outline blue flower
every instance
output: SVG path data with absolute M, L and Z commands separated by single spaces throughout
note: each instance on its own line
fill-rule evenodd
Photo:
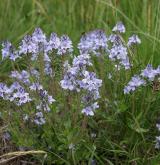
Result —
M 129 61 L 127 48 L 122 45 L 123 44 L 120 44 L 116 45 L 118 44 L 113 44 L 112 48 L 109 50 L 109 58 L 113 61 L 119 60 L 117 61 L 119 61 L 121 65 L 125 67 L 125 69 L 129 69 L 131 65 Z
M 118 22 L 114 27 L 112 30 L 112 31 L 121 33 L 125 33 L 125 27 L 122 22 Z
M 132 78 L 129 82 L 127 86 L 125 86 L 124 90 L 124 94 L 127 94 L 131 92 L 132 91 L 133 91 L 138 87 L 146 84 L 146 82 L 141 78 L 137 75 L 136 75 L 133 77 Z
M 60 37 L 60 45 L 59 45 L 57 54 L 60 55 L 69 54 L 67 53 L 72 53 L 73 49 L 72 42 L 68 36 L 66 35 L 64 35 Z
M 42 30 L 40 28 L 36 28 L 32 35 L 32 38 L 33 42 L 38 43 L 45 43 L 46 41 L 46 37 Z
M 36 54 L 38 51 L 37 43 L 35 43 L 30 35 L 26 35 L 23 39 L 21 43 L 20 42 L 19 51 L 20 54 L 24 54 L 31 53 Z
M 15 50 L 15 49 L 9 41 L 6 41 L 2 43 L 2 60 L 5 60 L 3 59 L 9 58 L 10 60 L 14 61 L 18 58 L 20 58 L 19 52 Z
M 88 116 L 94 116 L 94 112 L 98 107 L 99 109 L 99 106 L 97 102 L 94 103 L 90 106 L 88 106 L 83 109 L 82 108 L 82 113 L 83 113 Z
M 127 45 L 130 46 L 134 44 L 140 44 L 141 42 L 141 41 L 138 36 L 134 34 L 135 35 L 133 35 L 130 37 L 129 37 Z
M 147 78 L 151 81 L 153 81 L 155 77 L 157 74 L 157 70 L 155 69 L 153 69 L 152 65 L 148 64 L 150 65 L 146 65 L 148 66 L 143 70 L 142 69 L 141 75 L 146 78 Z
M 80 53 L 92 53 L 96 55 L 100 55 L 102 50 L 106 50 L 105 51 L 109 48 L 108 47 L 107 43 L 108 39 L 104 31 L 102 30 L 96 30 L 89 32 L 82 36 L 78 45 L 78 47 L 80 51 Z
M 47 44 L 47 48 L 46 46 L 47 51 L 52 51 L 54 49 L 58 49 L 61 43 L 60 39 L 57 35 L 56 33 L 51 33 L 49 41 Z

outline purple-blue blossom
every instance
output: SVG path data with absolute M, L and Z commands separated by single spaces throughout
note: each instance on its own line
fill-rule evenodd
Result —
M 2 60 L 6 59 L 7 58 L 8 58 L 12 61 L 14 61 L 18 58 L 20 58 L 19 53 L 19 52 L 15 50 L 15 49 L 9 41 L 4 41 L 2 44 Z
M 129 37 L 127 45 L 130 46 L 132 46 L 134 44 L 140 44 L 141 42 L 140 38 L 138 37 L 139 36 L 134 34 L 130 37 Z
M 113 46 L 110 51 L 109 56 L 110 59 L 114 60 L 118 59 L 119 60 L 126 59 L 127 53 L 128 55 L 127 48 L 122 45 L 117 45 L 119 46 Z
M 31 89 L 29 90 L 36 91 L 38 90 L 39 91 L 43 89 L 43 86 L 38 82 L 36 83 L 32 83 L 29 88 Z
M 53 77 L 53 71 L 51 65 L 51 63 L 49 62 L 45 62 L 44 67 L 45 65 L 44 70 L 44 72 L 45 74 L 51 76 L 49 77 Z
M 109 37 L 108 41 L 110 42 L 111 46 L 108 50 L 108 52 L 107 52 L 109 55 L 109 59 L 111 59 L 111 60 L 119 63 L 119 66 L 123 66 L 127 71 L 128 68 L 129 70 L 132 65 L 129 58 L 128 53 L 128 49 L 124 42 L 119 34 L 111 34 Z M 116 31 L 122 32 L 125 29 L 121 23 L 117 23 L 117 24 L 114 28 L 115 32 Z
M 40 104 L 36 106 L 36 109 L 41 111 L 50 112 L 50 108 L 49 105 L 44 102 L 40 102 Z
M 52 51 L 54 49 L 58 49 L 61 43 L 60 39 L 57 35 L 56 33 L 51 33 L 50 38 L 47 44 L 47 48 L 46 46 L 47 51 Z
M 89 91 L 94 91 L 99 89 L 99 86 L 100 88 L 102 84 L 102 80 L 101 79 L 97 79 L 96 76 L 97 75 L 93 72 L 84 71 L 84 78 L 82 79 L 82 83 L 80 85 L 81 88 L 86 89 Z
M 10 87 L 6 87 L 8 86 L 2 83 L 0 83 L 0 97 L 1 97 L 5 100 L 10 100 L 8 101 L 13 102 L 19 106 L 28 102 L 32 101 L 32 100 L 29 95 L 29 93 L 27 93 L 23 87 L 17 82 L 14 82 Z
M 1 98 L 6 99 L 6 94 L 9 92 L 6 92 L 10 90 L 9 89 L 6 84 L 2 83 L 0 83 L 0 97 L 3 97 Z
M 42 30 L 40 29 L 42 28 L 36 28 L 33 33 L 32 36 L 33 43 L 34 42 L 38 44 L 39 43 L 46 43 L 46 37 Z
M 77 69 L 76 71 L 77 68 L 74 69 L 76 70 L 73 70 L 73 67 L 72 70 L 71 69 L 67 71 L 68 72 L 64 75 L 63 80 L 60 81 L 61 86 L 63 89 L 67 89 L 73 91 L 71 90 L 76 90 L 77 88 L 77 86 L 76 75 L 72 73 L 76 72 L 74 73 L 76 73 Z M 74 71 L 75 72 L 72 72 L 70 71 Z
M 151 81 L 153 81 L 155 77 L 158 73 L 157 71 L 160 69 L 158 67 L 158 70 L 154 69 L 153 69 L 152 65 L 147 65 L 147 66 L 143 71 L 142 69 L 141 75 L 145 78 L 146 78 Z
M 120 36 L 116 34 L 111 34 L 108 39 L 108 42 L 109 40 L 112 44 L 117 45 L 122 44 L 122 42 Z
M 118 22 L 114 27 L 112 30 L 114 32 L 125 33 L 125 27 L 122 22 Z
M 99 108 L 99 106 L 97 102 L 93 103 L 92 105 L 88 106 L 83 109 L 82 108 L 82 113 L 86 115 L 87 116 L 94 116 L 94 111 Z
M 129 60 L 127 48 L 121 44 L 113 44 L 112 48 L 109 50 L 109 57 L 112 61 L 116 61 L 118 60 L 121 65 L 125 67 L 125 69 L 129 69 L 131 65 Z
M 82 76 L 83 71 L 85 70 L 87 66 L 91 66 L 92 64 L 90 60 L 90 56 L 87 54 L 84 54 L 80 55 L 76 57 L 75 56 L 72 62 L 72 68 L 66 61 L 64 68 L 65 66 L 64 70 L 65 68 L 65 73 L 63 78 L 64 79 L 60 81 L 61 87 L 64 89 L 75 90 L 79 91 L 80 89 L 79 90 L 80 82 L 82 82 L 78 79 Z
M 100 55 L 102 50 L 106 51 L 108 49 L 108 45 L 107 43 L 108 39 L 104 31 L 102 30 L 95 30 L 90 32 L 89 32 L 85 34 L 82 36 L 78 45 L 78 47 L 80 51 L 80 53 L 92 53 L 96 55 Z
M 27 85 L 30 84 L 30 80 L 29 79 L 30 75 L 27 71 L 23 70 L 22 70 L 20 74 L 18 71 L 12 71 L 10 76 L 11 78 L 15 78 L 17 80 L 22 82 Z
M 57 53 L 58 55 L 62 55 L 70 53 L 72 53 L 73 49 L 72 41 L 70 39 L 67 35 L 64 35 L 60 37 L 60 43 L 58 47 L 58 52 Z
M 35 116 L 34 123 L 37 125 L 42 125 L 46 123 L 45 119 L 42 112 L 37 112 Z
M 10 56 L 10 54 L 12 51 L 12 44 L 8 41 L 4 41 L 2 44 L 2 60 Z
M 82 70 L 86 68 L 86 66 L 92 66 L 91 60 L 89 55 L 87 54 L 82 54 L 78 56 L 73 59 L 73 67 L 77 67 L 78 71 L 80 68 Z
M 136 88 L 146 84 L 145 80 L 143 80 L 140 76 L 136 75 L 133 77 L 132 78 L 127 85 L 128 86 L 125 86 L 124 90 L 124 94 L 127 94 L 133 91 L 135 91 Z
M 67 89 L 72 91 L 75 90 L 78 92 L 85 92 L 85 95 L 82 95 L 82 102 L 83 104 L 86 108 L 83 109 L 82 112 L 83 113 L 90 116 L 94 115 L 94 110 L 99 107 L 98 106 L 95 102 L 95 104 L 92 103 L 99 98 L 100 98 L 99 89 L 102 85 L 102 80 L 97 78 L 95 73 L 87 71 L 87 67 L 92 66 L 91 59 L 90 61 L 90 56 L 87 54 L 81 54 L 73 59 L 72 64 L 72 66 L 69 65 L 67 61 L 65 64 L 65 70 L 67 70 L 64 75 L 63 80 L 60 81 L 61 87 L 66 90 Z
M 40 100 L 39 99 L 39 103 L 36 107 L 37 111 L 38 110 L 49 112 L 50 111 L 50 107 L 49 107 L 54 101 L 55 103 L 55 99 L 52 99 L 54 98 L 50 95 L 49 95 L 47 91 L 40 88 L 39 88 L 39 91 L 38 91 Z M 42 87 L 40 85 L 38 87 Z M 36 89 L 37 91 L 38 89 L 37 87 Z
M 26 35 L 22 40 L 22 41 L 19 46 L 19 52 L 20 54 L 24 54 L 31 53 L 36 54 L 38 51 L 37 43 L 35 43 L 30 35 Z
M 28 102 L 32 101 L 33 100 L 29 97 L 29 93 L 28 93 L 24 91 L 19 90 L 13 94 L 14 102 L 19 106 Z
M 132 78 L 129 82 L 127 86 L 125 86 L 124 91 L 125 95 L 126 93 L 130 93 L 130 91 L 133 91 L 138 87 L 142 85 L 144 85 L 148 82 L 150 82 L 154 81 L 155 78 L 159 76 L 160 76 L 160 66 L 157 67 L 157 69 L 154 69 L 151 64 L 148 64 L 146 68 L 142 70 L 140 75 L 137 75 L 133 77 Z

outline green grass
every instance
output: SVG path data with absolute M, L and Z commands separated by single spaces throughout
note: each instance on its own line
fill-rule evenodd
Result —
M 111 32 L 112 28 L 117 21 L 121 21 L 125 24 L 127 31 L 124 37 L 126 38 L 133 33 L 138 34 L 142 41 L 142 44 L 137 48 L 138 52 L 135 57 L 140 65 L 138 69 L 143 68 L 149 63 L 152 63 L 154 67 L 160 64 L 160 0 L 0 0 L 0 42 L 7 39 L 12 41 L 15 45 L 21 40 L 24 35 L 33 31 L 35 27 L 41 27 L 48 35 L 52 32 L 56 32 L 60 35 L 65 34 L 69 35 L 75 45 L 78 43 L 80 37 L 83 33 L 97 28 L 104 29 L 107 33 Z M 157 134 L 155 126 L 159 113 L 160 104 L 159 101 L 160 97 L 158 93 L 154 94 L 148 86 L 144 91 L 143 89 L 129 97 L 125 97 L 121 94 L 122 86 L 118 89 L 114 86 L 119 86 L 118 81 L 113 83 L 108 81 L 107 83 L 112 107 L 109 112 L 104 109 L 100 110 L 98 117 L 94 120 L 90 122 L 92 129 L 97 133 L 101 127 L 99 135 L 95 142 L 91 145 L 92 143 L 87 144 L 82 140 L 79 150 L 84 151 L 84 155 L 88 153 L 91 155 L 88 164 L 90 164 L 93 157 L 101 164 L 118 165 L 119 164 L 158 165 L 160 160 L 160 154 L 154 150 L 154 139 Z M 65 146 L 58 146 L 59 143 L 64 141 L 65 137 L 70 138 L 75 134 L 77 128 L 72 130 L 69 121 L 65 121 L 62 125 L 59 125 L 54 128 L 47 128 L 44 136 L 50 140 L 55 140 L 58 144 L 53 147 L 58 147 L 58 151 Z M 56 153 L 49 152 L 49 154 L 60 162 L 77 164 L 75 162 L 82 155 L 77 155 L 74 152 L 70 153 L 65 152 L 65 158 L 72 157 L 67 160 L 63 160 L 61 156 Z M 12 69 L 8 62 L 0 64 L 0 82 L 4 79 L 6 80 L 7 73 Z M 36 148 L 39 145 L 37 141 L 33 141 L 38 137 L 32 137 L 32 132 L 34 135 L 34 132 L 26 130 L 27 137 L 32 141 L 26 142 L 32 146 L 36 145 L 35 149 L 42 150 L 44 145 L 42 140 L 41 148 Z M 16 126 L 13 135 L 18 142 L 17 136 L 22 134 Z M 23 140 L 26 135 L 24 135 L 18 139 L 23 142 Z M 119 80 L 124 83 L 125 81 L 119 76 Z M 5 103 L 3 102 L 0 104 L 5 108 Z M 124 72 L 119 74 L 124 77 Z M 118 75 L 115 72 L 115 80 Z M 76 134 L 75 140 L 78 136 L 82 136 Z M 116 105 L 113 101 L 117 101 Z M 96 144 L 97 150 L 94 147 Z M 114 95 L 116 92 L 117 96 Z M 50 133 L 47 132 L 49 129 Z

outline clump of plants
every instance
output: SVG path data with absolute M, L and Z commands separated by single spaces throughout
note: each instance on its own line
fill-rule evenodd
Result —
M 59 36 L 53 32 L 48 38 L 40 28 L 36 28 L 34 32 L 30 35 L 26 35 L 16 49 L 8 40 L 2 43 L 2 66 L 6 61 L 13 69 L 5 82 L 0 82 L 0 98 L 6 102 L 2 114 L 2 119 L 7 120 L 8 127 L 7 130 L 10 135 L 10 139 L 22 150 L 40 150 L 47 151 L 45 157 L 35 156 L 34 159 L 47 164 L 113 164 L 118 162 L 127 163 L 129 159 L 131 163 L 136 161 L 140 163 L 147 161 L 144 157 L 151 156 L 156 150 L 154 149 L 156 132 L 151 136 L 151 129 L 155 127 L 155 123 L 149 125 L 149 121 L 156 120 L 157 111 L 152 112 L 158 105 L 159 96 L 157 83 L 159 83 L 160 69 L 159 65 L 156 70 L 149 63 L 145 69 L 141 65 L 140 61 L 137 61 L 138 51 L 137 45 L 141 43 L 140 38 L 135 34 L 128 38 L 125 35 L 125 27 L 122 22 L 118 22 L 113 29 L 111 34 L 106 35 L 105 31 L 100 29 L 88 32 L 82 36 L 78 45 L 74 48 L 71 39 L 66 35 Z M 159 148 L 160 138 L 156 137 L 156 148 Z M 140 151 L 142 158 L 137 157 Z M 152 114 L 155 118 L 149 118 Z

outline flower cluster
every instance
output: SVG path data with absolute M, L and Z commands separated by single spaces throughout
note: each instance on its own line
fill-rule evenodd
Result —
M 109 55 L 109 59 L 116 62 L 119 66 L 123 66 L 125 69 L 129 69 L 131 66 L 130 60 L 128 54 L 128 47 L 129 47 L 135 44 L 140 44 L 141 42 L 141 41 L 138 36 L 134 34 L 128 39 L 128 43 L 125 44 L 125 43 L 120 35 L 120 33 L 125 33 L 125 27 L 122 22 L 118 22 L 112 30 L 112 31 L 116 33 L 117 34 L 111 34 L 108 38 L 106 35 L 104 31 L 102 30 L 95 30 L 87 33 L 82 36 L 78 45 L 79 51 L 80 49 L 80 54 L 89 53 L 89 54 L 93 54 L 99 56 L 103 53 L 105 52 L 106 53 Z
M 114 32 L 125 33 L 126 29 L 125 31 L 125 27 L 122 22 L 118 22 L 114 27 L 112 30 Z
M 87 54 L 83 54 L 78 56 L 73 59 L 72 67 L 69 65 L 67 61 L 65 62 L 64 66 L 65 74 L 63 80 L 62 79 L 60 83 L 63 89 L 66 89 L 80 91 L 80 81 L 78 80 L 79 76 L 81 78 L 83 76 L 84 70 L 85 70 L 87 66 L 91 66 L 93 64 L 90 61 L 90 56 Z
M 72 42 L 68 36 L 64 35 L 58 37 L 56 33 L 52 33 L 48 39 L 40 28 L 36 28 L 32 34 L 24 37 L 19 45 L 17 51 L 9 41 L 3 42 L 2 47 L 2 60 L 9 58 L 12 62 L 21 57 L 27 56 L 27 61 L 29 58 L 30 67 L 35 66 L 35 61 L 42 63 L 37 65 L 36 69 L 27 67 L 27 69 L 20 72 L 16 70 L 12 71 L 10 76 L 13 82 L 9 87 L 3 83 L 0 84 L 0 97 L 6 100 L 16 103 L 16 105 L 20 106 L 27 103 L 32 101 L 35 105 L 36 113 L 34 123 L 41 125 L 45 123 L 45 120 L 43 116 L 43 112 L 47 112 L 50 111 L 50 106 L 55 100 L 48 93 L 43 87 L 40 80 L 41 74 L 38 70 L 44 69 L 43 71 L 45 75 L 53 77 L 53 70 L 52 65 L 53 53 L 60 56 L 72 53 L 73 49 Z M 29 118 L 26 113 L 27 119 Z M 32 61 L 34 62 L 32 66 Z
M 83 93 L 84 91 L 84 95 L 82 98 L 82 103 L 84 103 L 86 107 L 82 110 L 82 113 L 84 113 L 87 115 L 93 116 L 94 114 L 95 109 L 96 109 L 99 107 L 97 103 L 98 102 L 92 103 L 100 97 L 99 92 L 99 88 L 100 88 L 102 84 L 102 80 L 96 78 L 96 74 L 92 72 L 87 71 L 87 66 L 92 66 L 92 64 L 90 60 L 90 56 L 87 54 L 81 54 L 73 59 L 72 66 L 71 66 L 67 63 L 65 63 L 65 68 L 66 72 L 65 72 L 63 80 L 61 80 L 60 84 L 63 89 L 67 89 L 73 91 L 71 90 L 75 90 L 78 92 L 82 91 Z
M 101 52 L 106 51 L 108 50 L 108 46 L 107 43 L 108 39 L 104 31 L 102 30 L 95 30 L 93 31 L 92 31 L 83 35 L 79 42 L 78 47 L 80 51 L 80 53 L 92 53 L 98 56 L 99 54 L 100 56 Z
M 24 70 L 22 70 L 20 74 L 18 71 L 12 71 L 10 77 L 15 79 L 25 84 L 26 85 L 30 84 L 30 80 L 29 79 L 30 76 L 28 72 Z
M 110 36 L 110 41 L 112 42 L 112 46 L 110 50 L 109 51 L 109 58 L 113 61 L 117 61 L 120 63 L 117 65 L 123 66 L 126 68 L 124 69 L 129 69 L 131 65 L 129 59 L 128 54 L 127 47 L 124 46 L 119 36 L 117 35 L 112 36 Z M 114 39 L 113 37 L 114 37 L 116 38 Z
M 140 44 L 141 42 L 141 41 L 138 36 L 134 34 L 135 35 L 133 35 L 130 37 L 129 37 L 127 45 L 130 47 L 131 46 L 135 44 Z
M 88 116 L 94 116 L 94 112 L 98 107 L 99 109 L 99 106 L 97 102 L 96 102 L 92 104 L 91 105 L 86 107 L 83 109 L 82 108 L 82 113 L 86 114 Z
M 129 69 L 131 66 L 132 65 L 129 58 L 128 53 L 128 47 L 132 46 L 134 44 L 140 44 L 141 42 L 141 41 L 137 35 L 135 35 L 135 34 L 130 37 L 129 37 L 127 45 L 120 35 L 120 33 L 125 33 L 125 27 L 122 22 L 118 22 L 112 30 L 112 31 L 118 33 L 116 34 L 112 34 L 110 35 L 108 40 L 111 44 L 112 45 L 110 49 L 108 49 L 109 54 L 109 58 L 113 61 L 119 62 L 118 63 L 119 66 L 124 66 L 125 69 Z
M 133 91 L 138 87 L 146 84 L 146 82 L 140 77 L 136 75 L 133 77 L 132 78 L 129 82 L 127 86 L 125 86 L 124 90 L 124 94 L 131 93 L 129 92 Z
M 4 59 L 8 58 L 13 61 L 15 61 L 18 57 L 19 59 L 19 52 L 15 50 L 15 49 L 9 41 L 4 41 L 2 44 L 2 59 Z
M 93 113 L 97 108 L 98 110 L 99 106 L 97 102 L 94 101 L 98 99 L 99 97 L 100 99 L 99 89 L 102 85 L 102 80 L 96 78 L 96 74 L 92 72 L 85 71 L 84 73 L 84 77 L 81 81 L 80 87 L 84 90 L 86 90 L 86 92 L 82 99 L 82 101 L 86 106 L 87 107 L 83 109 L 82 112 L 83 113 L 87 115 L 93 116 L 95 114 Z
M 45 54 L 47 54 L 54 50 L 56 51 L 58 55 L 63 55 L 69 53 L 70 53 L 73 51 L 72 47 L 72 42 L 68 36 L 64 35 L 59 38 L 56 33 L 51 33 L 50 37 L 48 40 L 42 30 L 40 28 L 36 28 L 32 35 L 31 36 L 29 35 L 25 36 L 23 40 L 19 47 L 19 51 L 21 55 L 22 54 L 32 53 L 33 57 L 33 59 L 36 59 L 38 54 L 41 52 L 42 52 Z
M 142 70 L 141 74 L 145 79 L 146 77 L 149 81 L 153 81 L 154 80 L 156 76 L 160 75 L 160 66 L 157 67 L 157 69 L 153 69 L 152 65 L 147 65 L 147 67 L 143 70 Z
M 130 93 L 130 92 L 135 90 L 136 88 L 146 84 L 146 82 L 150 82 L 155 81 L 153 80 L 157 78 L 156 77 L 160 76 L 160 66 L 157 67 L 157 69 L 153 69 L 152 65 L 147 65 L 147 67 L 143 70 L 142 70 L 140 75 L 136 75 L 132 77 L 132 78 L 124 89 L 124 93 L 126 94 Z
M 34 120 L 35 124 L 40 125 L 46 124 L 44 123 L 46 122 L 43 114 L 40 110 L 40 112 L 38 112 L 34 115 L 36 116 Z
M 72 53 L 73 49 L 72 42 L 68 36 L 64 35 L 59 38 L 56 33 L 51 33 L 49 40 L 40 28 L 36 28 L 32 35 L 27 35 L 23 38 L 21 44 L 20 42 L 18 50 L 15 49 L 10 42 L 7 41 L 3 42 L 2 47 L 2 58 L 3 60 L 7 58 L 8 58 L 13 61 L 14 61 L 19 58 L 22 58 L 22 56 L 26 55 L 30 57 L 31 55 L 31 60 L 34 61 L 35 61 L 39 58 L 43 58 L 44 66 L 44 73 L 46 73 L 46 75 L 53 76 L 53 73 L 51 65 L 52 56 L 52 52 L 56 52 L 57 55 L 63 55 Z
M 60 37 L 55 33 L 51 33 L 49 39 L 45 34 L 40 28 L 36 28 L 31 35 L 26 35 L 22 40 L 17 49 L 15 49 L 9 41 L 3 42 L 2 47 L 2 60 L 8 58 L 13 61 L 19 58 L 26 57 L 26 58 L 30 64 L 25 70 L 19 71 L 15 70 L 11 72 L 10 78 L 12 78 L 13 82 L 9 88 L 5 83 L 1 83 L 0 88 L 0 95 L 3 99 L 8 100 L 14 102 L 19 106 L 29 102 L 34 102 L 36 111 L 35 117 L 36 115 L 35 123 L 44 124 L 45 120 L 42 113 L 50 111 L 50 105 L 55 101 L 52 96 L 48 94 L 48 91 L 44 89 L 42 84 L 44 76 L 48 76 L 47 79 L 49 82 L 49 77 L 53 78 L 54 75 L 53 70 L 53 64 L 54 60 L 53 55 L 59 55 L 57 56 L 67 55 L 67 54 L 71 55 L 73 51 L 72 41 L 70 39 L 67 35 L 63 35 Z M 133 35 L 128 39 L 128 43 L 126 45 L 125 43 L 120 35 L 121 33 L 125 33 L 125 27 L 122 22 L 118 22 L 112 30 L 114 34 L 112 34 L 108 37 L 103 30 L 95 30 L 84 34 L 81 38 L 79 44 L 78 42 L 79 55 L 74 57 L 70 65 L 68 61 L 65 62 L 64 67 L 64 73 L 63 78 L 60 82 L 61 87 L 66 90 L 81 92 L 81 101 L 83 105 L 82 113 L 92 116 L 94 115 L 94 111 L 99 107 L 97 100 L 100 98 L 100 94 L 99 90 L 102 85 L 102 80 L 97 78 L 96 73 L 92 72 L 92 65 L 93 65 L 91 61 L 92 55 L 100 56 L 104 55 L 108 55 L 109 59 L 116 62 L 117 69 L 122 65 L 125 69 L 129 69 L 131 65 L 130 60 L 128 56 L 128 47 L 134 44 L 139 44 L 141 42 L 137 35 Z M 136 76 L 128 83 L 128 87 L 125 87 L 125 94 L 135 90 L 135 88 L 145 83 L 140 77 Z M 146 71 L 144 71 L 144 75 L 140 75 L 145 77 Z M 37 66 L 36 61 L 39 61 L 38 65 Z M 38 97 L 35 99 L 34 97 Z
M 29 93 L 27 92 L 26 91 L 18 82 L 14 82 L 9 88 L 6 84 L 2 83 L 0 83 L 0 97 L 1 97 L 5 100 L 10 100 L 8 101 L 13 102 L 17 105 L 20 106 L 33 100 L 29 97 Z
M 1 97 L 5 100 L 9 100 L 9 101 L 14 103 L 18 106 L 22 106 L 22 105 L 32 101 L 33 102 L 34 101 L 36 105 L 36 107 L 35 107 L 38 112 L 36 114 L 41 112 L 48 112 L 50 111 L 50 107 L 49 107 L 55 100 L 51 97 L 53 96 L 49 95 L 47 91 L 43 89 L 43 86 L 38 82 L 34 82 L 30 81 L 34 79 L 37 81 L 38 81 L 39 77 L 39 75 L 38 71 L 34 70 L 30 71 L 32 72 L 30 73 L 24 70 L 20 71 L 22 72 L 14 71 L 12 71 L 10 77 L 15 80 L 10 86 L 11 87 L 7 87 L 7 85 L 3 83 L 0 83 L 0 97 Z M 34 91 L 36 94 L 36 98 L 32 97 L 33 93 Z M 42 120 L 42 118 L 38 119 L 40 118 L 36 119 L 36 124 L 38 123 L 37 121 Z M 45 121 L 43 118 L 43 122 L 39 122 L 39 124 L 44 124 L 44 120 Z

